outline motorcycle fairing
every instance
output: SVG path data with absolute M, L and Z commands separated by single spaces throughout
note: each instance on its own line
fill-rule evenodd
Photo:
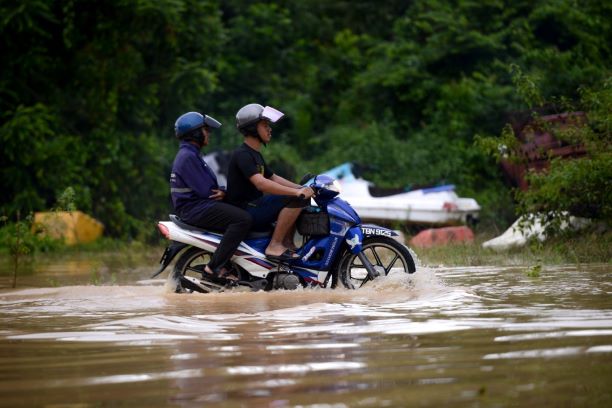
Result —
M 342 237 L 332 235 L 320 238 L 314 238 L 310 240 L 297 252 L 301 257 L 300 259 L 292 263 L 292 266 L 314 269 L 319 273 L 319 271 L 324 271 L 326 275 L 329 270 L 341 246 L 341 241 Z M 316 254 L 315 260 L 312 257 Z
M 307 284 L 314 285 L 321 285 L 327 276 L 328 272 L 322 271 L 312 271 L 307 269 L 296 267 L 291 267 L 292 271 L 302 277 Z
M 339 219 L 331 218 L 330 219 L 330 235 L 336 235 L 334 236 L 344 237 L 346 233 L 354 224 L 354 223 L 343 221 Z
M 345 237 L 345 241 L 348 246 L 351 253 L 356 254 L 362 251 L 363 234 L 361 229 L 359 226 L 355 226 L 350 228 Z
M 341 220 L 349 222 L 353 224 L 357 224 L 361 222 L 360 218 L 357 214 L 347 202 L 341 199 L 337 198 L 333 201 L 335 202 L 330 203 L 325 207 L 330 216 L 337 218 Z

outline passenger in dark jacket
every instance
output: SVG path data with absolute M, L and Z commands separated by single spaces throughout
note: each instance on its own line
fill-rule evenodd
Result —
M 212 129 L 218 128 L 222 125 L 212 117 L 195 112 L 189 112 L 180 116 L 175 123 L 175 135 L 181 142 L 173 164 L 170 181 L 172 201 L 176 214 L 186 223 L 220 233 L 224 233 L 219 245 L 202 272 L 223 280 L 237 281 L 238 277 L 229 268 L 228 262 L 241 242 L 249 232 L 252 222 L 252 218 L 248 212 L 235 206 L 223 202 L 225 191 L 218 184 L 216 176 L 200 155 L 200 150 L 208 144 L 210 134 Z

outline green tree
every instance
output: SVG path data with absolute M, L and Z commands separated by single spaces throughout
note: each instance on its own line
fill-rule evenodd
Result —
M 199 109 L 217 86 L 216 61 L 223 33 L 218 6 L 215 1 L 114 1 L 94 3 L 82 0 L 56 1 L 1 2 L 2 64 L 0 72 L 0 106 L 4 107 L 0 130 L 3 145 L 0 169 L 5 189 L 0 205 L 5 213 L 14 214 L 17 209 L 28 211 L 49 208 L 55 196 L 70 185 L 76 190 L 78 207 L 102 219 L 111 235 L 136 236 L 143 223 L 168 212 L 167 176 L 171 159 L 172 123 L 180 112 Z
M 506 67 L 515 63 L 536 80 L 545 101 L 558 94 L 577 101 L 579 85 L 591 86 L 609 75 L 612 4 L 593 0 L 562 0 L 518 1 L 430 0 L 370 2 L 215 0 L 111 0 L 93 3 L 86 0 L 0 1 L 0 138 L 0 172 L 5 193 L 0 198 L 0 211 L 13 219 L 18 209 L 23 213 L 50 208 L 58 193 L 72 186 L 77 206 L 101 219 L 113 236 L 137 237 L 150 228 L 151 221 L 169 212 L 167 178 L 177 143 L 172 137 L 174 119 L 186 111 L 200 110 L 219 118 L 226 125 L 213 136 L 210 148 L 232 149 L 243 140 L 233 126 L 235 112 L 246 103 L 258 102 L 279 107 L 289 115 L 274 131 L 274 142 L 267 153 L 273 161 L 294 174 L 329 168 L 345 160 L 369 163 L 368 179 L 390 186 L 456 183 L 460 193 L 474 195 L 485 208 L 496 214 L 508 207 L 507 193 L 494 160 L 472 147 L 475 135 L 494 136 L 512 112 L 523 108 Z
M 530 187 L 526 190 L 519 190 L 515 192 L 518 203 L 518 215 L 545 214 L 549 220 L 548 229 L 553 232 L 572 215 L 600 220 L 609 225 L 612 217 L 612 76 L 594 88 L 580 88 L 581 99 L 576 103 L 571 103 L 568 98 L 557 98 L 550 103 L 541 97 L 537 85 L 519 70 L 515 69 L 515 76 L 518 89 L 531 108 L 548 109 L 563 108 L 569 111 L 568 120 L 561 126 L 554 126 L 543 120 L 539 111 L 532 111 L 532 122 L 534 126 L 541 127 L 561 141 L 575 145 L 583 146 L 586 151 L 585 156 L 570 160 L 566 160 L 556 157 L 551 158 L 549 168 L 543 171 L 530 171 L 526 177 Z M 522 163 L 526 160 L 522 147 L 511 127 L 507 126 L 499 137 L 479 138 L 476 143 L 497 158 Z

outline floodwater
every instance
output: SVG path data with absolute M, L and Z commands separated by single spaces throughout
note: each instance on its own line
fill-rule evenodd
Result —
M 572 265 L 544 268 L 538 277 L 529 277 L 526 268 L 474 267 L 456 268 L 422 267 L 412 276 L 395 273 L 358 291 L 318 289 L 262 293 L 176 294 L 167 291 L 164 280 L 146 280 L 155 265 L 126 270 L 98 270 L 93 275 L 89 263 L 62 263 L 43 266 L 20 280 L 22 288 L 0 290 L 0 406 L 85 407 L 89 406 L 284 407 L 508 407 L 523 406 L 612 407 L 612 271 L 610 265 Z M 4 269 L 1 283 L 6 289 L 8 272 Z M 70 276 L 71 285 L 62 283 L 65 276 Z

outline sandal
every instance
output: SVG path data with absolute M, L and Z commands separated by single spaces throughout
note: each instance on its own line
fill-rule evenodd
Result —
M 231 282 L 237 282 L 240 280 L 239 277 L 234 274 L 233 271 L 224 267 L 222 267 L 218 270 L 217 275 L 217 277 Z
M 300 259 L 300 256 L 296 254 L 297 253 L 289 249 L 287 249 L 280 255 L 271 255 L 265 254 L 266 258 L 270 259 L 271 260 L 281 262 L 285 262 L 294 261 Z
M 229 283 L 236 283 L 239 281 L 239 277 L 235 275 L 232 271 L 224 267 L 219 268 L 211 273 L 206 270 L 206 265 L 203 269 L 202 276 L 214 282 L 215 281 L 222 284 Z

